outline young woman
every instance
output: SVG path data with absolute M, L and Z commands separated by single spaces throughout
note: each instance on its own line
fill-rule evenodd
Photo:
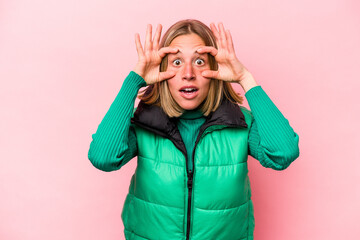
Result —
M 208 27 L 200 21 L 188 19 L 177 22 L 168 29 L 160 42 L 162 26 L 159 24 L 152 39 L 152 26 L 148 24 L 144 48 L 141 44 L 139 34 L 134 35 L 139 61 L 124 81 L 121 89 L 92 138 L 88 154 L 88 158 L 94 166 L 104 171 L 118 170 L 137 155 L 137 168 L 132 178 L 121 216 L 124 224 L 125 239 L 164 239 L 169 240 L 182 239 L 214 239 L 234 240 L 253 239 L 254 217 L 247 163 L 248 154 L 258 160 L 264 167 L 280 170 L 287 168 L 299 155 L 299 137 L 293 130 L 286 119 L 255 80 L 252 75 L 236 57 L 230 32 L 220 23 L 217 28 L 213 23 Z M 245 92 L 251 111 L 240 105 L 244 99 L 233 90 L 230 82 L 235 82 L 241 85 Z M 140 103 L 134 112 L 134 103 L 139 89 L 148 86 L 140 95 Z

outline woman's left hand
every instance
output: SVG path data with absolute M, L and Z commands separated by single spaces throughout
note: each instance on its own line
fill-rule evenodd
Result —
M 219 22 L 219 32 L 214 23 L 210 23 L 210 27 L 215 36 L 218 49 L 211 46 L 207 46 L 201 47 L 196 51 L 199 53 L 209 53 L 216 58 L 215 59 L 218 64 L 218 70 L 215 71 L 211 70 L 206 70 L 202 72 L 202 76 L 209 78 L 214 78 L 220 80 L 232 82 L 237 82 L 242 85 L 245 79 L 251 76 L 252 77 L 250 73 L 245 67 L 237 58 L 235 52 L 233 43 L 231 35 L 229 30 L 225 30 L 223 24 Z

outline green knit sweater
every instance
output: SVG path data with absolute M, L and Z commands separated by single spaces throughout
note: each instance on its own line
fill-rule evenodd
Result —
M 96 133 L 92 134 L 92 139 L 88 153 L 88 158 L 95 167 L 104 171 L 112 171 L 120 169 L 126 163 L 136 156 L 137 152 L 136 136 L 130 121 L 134 108 L 134 103 L 140 88 L 146 86 L 144 79 L 133 71 L 131 71 L 124 81 L 120 90 L 98 127 Z M 271 158 L 280 159 L 285 156 L 294 155 L 299 156 L 299 151 L 298 146 L 299 138 L 298 134 L 294 132 L 288 121 L 282 114 L 264 91 L 261 86 L 255 86 L 246 92 L 245 96 L 249 104 L 254 120 L 251 126 L 248 140 L 249 148 L 249 154 L 256 159 L 265 167 L 270 167 L 277 170 L 285 169 L 289 164 L 280 168 L 275 165 Z M 199 131 L 200 126 L 205 122 L 205 118 L 198 112 L 194 111 L 188 111 L 178 118 L 177 125 L 186 147 L 188 156 L 191 156 L 196 137 Z M 189 160 L 189 166 L 192 170 L 192 162 Z
M 178 128 L 185 145 L 187 151 L 189 171 L 193 169 L 192 162 L 192 157 L 193 149 L 195 145 L 195 142 L 201 126 L 205 121 L 206 119 L 202 114 L 200 111 L 192 110 L 194 111 L 186 111 L 178 118 L 177 125 Z

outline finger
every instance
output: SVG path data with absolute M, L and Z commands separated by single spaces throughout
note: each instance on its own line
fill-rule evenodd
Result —
M 203 77 L 209 78 L 213 78 L 218 79 L 218 71 L 206 70 L 205 70 L 201 73 Z
M 225 30 L 223 25 L 220 21 L 219 25 L 220 35 L 220 41 L 222 48 L 226 48 L 227 47 L 226 43 L 226 39 Z
M 216 40 L 218 44 L 220 40 L 220 36 L 218 31 L 214 23 L 212 23 L 211 22 L 210 27 L 216 39 Z
M 141 43 L 139 34 L 137 32 L 135 35 L 135 42 L 138 55 L 139 59 L 144 55 L 143 50 Z
M 232 37 L 230 33 L 230 30 L 226 30 L 226 35 L 228 40 L 227 42 L 227 46 L 230 53 L 235 53 L 233 42 Z
M 165 47 L 161 48 L 158 52 L 159 56 L 162 58 L 167 54 L 172 53 L 174 54 L 178 52 L 178 48 L 170 47 Z
M 202 47 L 198 49 L 197 48 L 197 52 L 201 54 L 204 53 L 209 53 L 213 56 L 215 57 L 217 55 L 218 51 L 217 49 L 211 46 L 204 46 Z
M 159 81 L 161 81 L 169 79 L 175 76 L 177 74 L 173 71 L 167 71 L 165 72 L 160 72 L 159 77 Z
M 162 29 L 162 25 L 160 24 L 158 24 L 154 38 L 153 43 L 153 49 L 158 49 L 159 47 L 160 38 Z
M 152 46 L 152 40 L 151 42 L 152 36 L 151 38 L 152 32 L 152 26 L 153 25 L 149 24 L 147 26 L 146 36 L 144 49 L 146 50 L 144 51 L 150 51 Z

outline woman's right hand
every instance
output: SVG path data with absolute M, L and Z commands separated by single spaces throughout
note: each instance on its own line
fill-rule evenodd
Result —
M 160 72 L 160 64 L 163 58 L 169 53 L 177 53 L 179 49 L 171 47 L 164 47 L 159 50 L 159 45 L 162 27 L 160 23 L 158 26 L 153 40 L 152 42 L 152 25 L 148 23 L 147 28 L 144 50 L 140 41 L 140 37 L 138 33 L 135 34 L 135 39 L 136 47 L 138 55 L 138 62 L 134 70 L 138 75 L 142 76 L 145 81 L 148 85 L 168 79 L 174 76 L 177 73 L 170 71 Z

